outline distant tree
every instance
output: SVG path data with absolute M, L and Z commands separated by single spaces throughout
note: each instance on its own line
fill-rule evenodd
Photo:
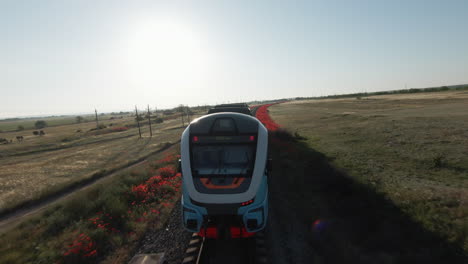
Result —
M 23 131 L 24 130 L 24 126 L 22 125 L 18 125 L 17 130 L 19 131 Z
M 48 125 L 47 124 L 44 120 L 39 120 L 35 122 L 35 128 L 38 129 L 44 128 Z
M 76 122 L 79 123 L 83 122 L 84 118 L 81 116 L 77 116 L 76 118 Z

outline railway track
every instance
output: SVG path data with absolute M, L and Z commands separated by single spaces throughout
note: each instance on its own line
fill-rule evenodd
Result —
M 260 105 L 256 106 L 254 106 L 250 108 L 251 111 L 253 116 L 256 117 L 256 113 Z
M 231 264 L 243 263 L 252 264 L 262 264 L 267 263 L 267 253 L 265 245 L 265 238 L 263 232 L 259 232 L 253 238 L 233 239 L 222 240 L 212 239 L 207 239 L 200 236 L 196 233 L 193 234 L 188 247 L 184 258 L 181 264 L 218 264 L 216 263 Z

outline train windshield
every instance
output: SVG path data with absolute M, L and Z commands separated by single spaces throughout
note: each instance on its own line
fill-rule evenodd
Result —
M 192 153 L 192 171 L 194 175 L 199 177 L 216 176 L 236 176 L 251 177 L 254 164 L 254 156 L 255 146 L 251 144 L 249 145 L 199 145 L 193 146 Z

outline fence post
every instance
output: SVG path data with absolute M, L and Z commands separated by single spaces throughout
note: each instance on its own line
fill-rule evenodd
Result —
M 148 103 L 148 118 L 150 133 L 150 137 L 152 137 L 152 133 L 151 120 L 149 105 Z
M 96 124 L 96 128 L 99 128 L 99 123 L 98 118 L 97 111 L 95 108 L 95 116 Z
M 140 126 L 138 113 L 137 108 L 135 105 L 136 117 L 136 118 L 138 126 L 139 134 L 139 138 L 143 137 L 141 135 L 141 131 Z

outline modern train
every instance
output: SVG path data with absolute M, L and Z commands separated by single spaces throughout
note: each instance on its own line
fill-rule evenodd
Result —
M 208 114 L 223 112 L 235 112 L 250 115 L 252 116 L 252 113 L 248 107 L 217 107 L 209 109 Z
M 271 170 L 271 162 L 268 158 L 268 131 L 259 120 L 249 115 L 231 112 L 222 112 L 203 116 L 193 121 L 183 132 L 181 140 L 181 153 L 180 168 L 182 175 L 182 219 L 184 227 L 189 231 L 198 233 L 202 236 L 213 238 L 237 238 L 248 237 L 265 228 L 268 214 L 268 176 Z

